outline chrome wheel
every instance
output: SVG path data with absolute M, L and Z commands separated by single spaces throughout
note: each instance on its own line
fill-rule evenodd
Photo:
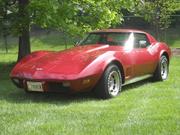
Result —
M 122 85 L 122 81 L 121 72 L 118 67 L 118 66 L 114 64 L 109 64 L 111 65 L 108 65 L 103 74 L 96 87 L 94 93 L 95 91 L 95 93 L 99 98 L 106 99 L 112 98 L 117 96 L 121 90 Z
M 166 58 L 164 58 L 163 60 L 162 58 L 161 65 L 161 76 L 164 81 L 167 77 L 168 75 L 168 62 Z
M 110 73 L 108 77 L 108 91 L 110 95 L 115 96 L 117 95 L 120 89 L 120 85 L 121 85 L 119 72 L 115 71 L 114 71 L 110 72 Z

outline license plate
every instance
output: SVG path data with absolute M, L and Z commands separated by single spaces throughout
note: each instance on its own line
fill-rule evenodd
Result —
M 37 91 L 42 92 L 43 91 L 42 82 L 29 82 L 28 80 L 27 84 L 28 90 L 31 91 Z

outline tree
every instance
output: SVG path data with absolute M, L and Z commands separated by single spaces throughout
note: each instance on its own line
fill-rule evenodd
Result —
M 172 14 L 175 10 L 176 4 L 176 0 L 139 0 L 139 2 L 136 9 L 136 14 L 141 16 L 145 18 L 145 20 L 146 20 L 151 23 L 155 26 L 156 34 L 157 39 L 161 38 L 159 36 L 160 30 L 163 30 L 169 27 L 171 23 L 171 16 Z
M 8 6 L 8 10 L 12 12 L 10 17 L 7 19 L 13 20 L 11 24 L 12 29 L 13 33 L 19 36 L 19 47 L 18 60 L 19 60 L 26 55 L 30 53 L 30 39 L 29 32 L 32 25 L 34 24 L 38 25 L 42 27 L 49 27 L 57 29 L 64 32 L 71 33 L 81 33 L 89 31 L 93 29 L 97 29 L 110 27 L 117 23 L 121 23 L 123 21 L 122 16 L 121 10 L 125 8 L 130 10 L 134 6 L 135 2 L 134 0 L 100 0 L 102 1 L 94 0 L 0 0 L 0 6 L 4 7 L 7 3 L 7 1 L 12 4 Z M 4 4 L 1 3 L 6 3 Z
M 18 6 L 19 8 L 18 12 L 19 22 L 18 20 L 19 29 L 18 31 L 20 32 L 19 39 L 19 46 L 18 57 L 18 61 L 23 57 L 30 53 L 31 52 L 30 47 L 30 18 L 29 14 L 28 9 L 29 0 L 18 0 Z

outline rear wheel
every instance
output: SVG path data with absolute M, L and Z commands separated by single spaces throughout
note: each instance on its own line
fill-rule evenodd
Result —
M 95 89 L 95 94 L 100 98 L 106 99 L 114 97 L 118 95 L 121 89 L 122 85 L 122 81 L 121 74 L 118 67 L 116 65 L 112 64 L 113 65 L 109 65 L 106 69 L 100 80 Z
M 161 57 L 156 70 L 154 74 L 154 80 L 158 81 L 162 81 L 167 79 L 169 71 L 169 65 L 167 57 L 164 55 L 162 56 Z

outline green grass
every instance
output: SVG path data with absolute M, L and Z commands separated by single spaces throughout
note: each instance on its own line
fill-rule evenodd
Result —
M 0 57 L 0 135 L 30 135 L 45 134 L 49 135 L 53 134 L 68 135 L 121 135 L 127 135 L 131 134 L 136 135 L 144 135 L 148 134 L 157 135 L 159 134 L 164 135 L 180 135 L 180 61 L 180 57 L 173 57 L 170 66 L 170 74 L 168 80 L 154 83 L 149 80 L 143 81 L 123 87 L 123 90 L 120 96 L 110 100 L 101 100 L 97 99 L 90 93 L 70 95 L 64 95 L 56 93 L 26 93 L 22 90 L 15 87 L 9 79 L 9 73 L 13 66 L 17 58 L 17 47 L 15 44 L 16 39 L 9 38 L 11 39 L 7 42 L 11 43 L 9 54 L 5 54 L 1 48 Z M 57 33 L 55 34 L 51 33 L 50 35 L 39 35 L 32 37 L 31 41 L 32 45 L 32 50 L 60 50 L 65 48 L 63 40 Z M 67 43 L 72 45 L 72 41 Z M 0 41 L 0 43 L 0 48 L 2 45 Z
M 166 135 L 180 135 L 180 66 L 180 57 L 173 57 L 170 66 L 170 74 L 168 80 L 161 82 L 152 83 L 150 80 L 140 82 L 124 87 L 120 96 L 110 100 L 98 100 L 90 93 L 71 95 L 65 95 L 54 93 L 45 94 L 43 93 L 35 93 L 27 94 L 22 90 L 15 87 L 11 82 L 8 75 L 13 66 L 12 62 L 15 56 L 10 55 L 4 55 L 0 54 L 0 57 L 6 57 L 0 64 L 0 134 L 5 135 L 20 135 L 18 134 L 29 135 L 45 134 L 49 135 L 53 134 L 70 135 L 109 135 L 120 134 L 127 135 L 131 134 L 136 135 L 143 135 L 150 134 L 159 135 L 157 134 Z

